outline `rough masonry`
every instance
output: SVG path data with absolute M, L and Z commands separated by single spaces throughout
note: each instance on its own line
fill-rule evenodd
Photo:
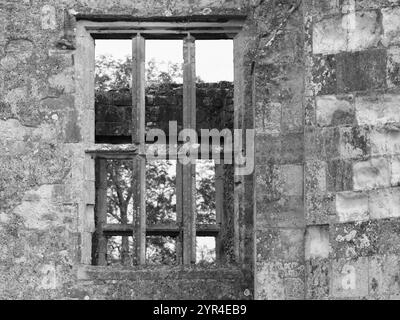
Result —
M 400 43 L 400 0 L 248 0 L 178 0 L 173 2 L 164 0 L 100 0 L 0 0 L 0 299 L 95 299 L 99 298 L 128 299 L 152 298 L 233 299 L 371 299 L 398 298 L 400 291 Z M 241 222 L 241 260 L 238 266 L 205 270 L 193 268 L 111 270 L 90 265 L 90 243 L 93 230 L 94 174 L 90 158 L 85 155 L 87 144 L 94 135 L 94 116 L 78 103 L 77 87 L 81 84 L 75 24 L 81 15 L 89 19 L 203 17 L 246 16 L 246 21 L 238 42 L 244 55 L 235 54 L 236 74 L 242 74 L 241 80 L 235 83 L 235 127 L 255 128 L 255 172 L 234 182 L 241 194 L 239 204 Z

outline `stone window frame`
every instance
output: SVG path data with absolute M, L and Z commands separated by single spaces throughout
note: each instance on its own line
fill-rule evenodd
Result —
M 146 225 L 144 189 L 145 171 L 145 159 L 141 150 L 144 150 L 144 111 L 144 39 L 184 39 L 184 105 L 190 105 L 183 110 L 184 127 L 191 128 L 195 126 L 195 118 L 193 114 L 196 107 L 195 99 L 194 48 L 194 39 L 232 39 L 234 44 L 234 115 L 234 128 L 242 128 L 244 119 L 244 106 L 240 103 L 244 102 L 244 93 L 239 86 L 244 82 L 243 65 L 243 38 L 241 34 L 245 16 L 230 18 L 224 18 L 222 22 L 208 19 L 191 22 L 163 21 L 100 21 L 88 20 L 86 16 L 77 22 L 77 46 L 75 58 L 77 87 L 76 100 L 77 107 L 81 110 L 81 115 L 85 130 L 83 136 L 85 151 L 85 168 L 89 173 L 85 178 L 84 187 L 90 186 L 90 190 L 96 190 L 95 164 L 97 158 L 103 161 L 107 159 L 135 159 L 138 169 L 139 193 L 137 197 L 141 217 L 136 232 L 140 235 L 137 248 L 138 265 L 145 265 L 145 249 Z M 132 86 L 132 105 L 137 105 L 138 114 L 133 113 L 133 119 L 137 124 L 138 131 L 133 136 L 133 145 L 103 145 L 95 144 L 94 127 L 94 40 L 103 38 L 120 39 L 132 39 L 132 57 L 140 57 L 133 60 L 133 77 L 137 77 Z M 197 232 L 193 205 L 195 201 L 192 193 L 184 192 L 183 197 L 189 197 L 189 201 L 182 201 L 182 205 L 187 206 L 192 213 L 183 220 L 183 241 L 182 264 L 191 266 L 196 260 L 195 235 L 218 235 L 219 228 L 207 226 Z M 92 194 L 91 201 L 80 201 L 83 208 L 80 212 L 80 255 L 82 264 L 90 265 L 92 261 L 92 235 L 96 230 L 94 219 L 94 207 L 96 203 L 96 195 Z M 243 245 L 240 233 L 240 211 L 243 210 L 244 190 L 239 187 L 243 177 L 235 177 L 234 198 L 234 234 L 233 245 L 235 261 L 243 261 L 244 254 L 239 250 Z M 183 183 L 182 190 L 193 190 L 195 181 L 194 165 L 186 166 L 181 165 L 176 174 L 181 175 Z M 153 234 L 170 234 L 170 230 L 155 227 Z M 216 244 L 217 260 L 221 258 L 218 252 L 218 240 Z M 105 259 L 101 259 L 97 265 L 105 265 Z M 216 182 L 216 189 L 221 188 L 221 183 Z M 217 224 L 220 217 L 217 212 Z M 216 200 L 217 211 L 219 206 Z

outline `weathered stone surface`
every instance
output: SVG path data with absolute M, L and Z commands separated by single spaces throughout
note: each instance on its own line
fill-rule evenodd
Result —
M 331 161 L 328 162 L 327 183 L 327 189 L 329 192 L 333 192 L 348 191 L 353 190 L 353 169 L 352 162 L 339 159 Z
M 390 186 L 390 164 L 387 159 L 383 158 L 372 158 L 371 160 L 367 161 L 358 162 L 354 164 L 353 169 L 353 174 L 354 190 L 364 190 L 376 188 L 386 187 Z
M 346 51 L 347 45 L 347 41 L 348 31 L 342 27 L 342 20 L 340 17 L 336 18 L 326 19 L 319 22 L 314 25 L 313 34 L 313 54 L 334 54 L 339 52 Z
M 352 159 L 363 158 L 367 157 L 370 153 L 369 129 L 364 127 L 342 127 L 338 129 L 340 133 L 339 146 L 340 159 Z
M 400 186 L 400 157 L 398 156 L 391 158 L 391 184 L 393 187 Z
M 382 14 L 383 36 L 383 44 L 387 46 L 394 44 L 399 43 L 400 25 L 400 8 L 385 8 L 381 10 Z
M 307 287 L 306 298 L 309 299 L 328 299 L 330 292 L 330 276 L 331 278 L 330 269 L 330 261 L 327 259 L 312 259 L 306 262 L 306 273 L 307 277 L 306 282 L 306 289 Z
M 304 156 L 304 134 L 288 134 L 282 137 L 281 146 L 281 162 L 287 164 L 298 164 L 302 163 Z
M 399 87 L 400 85 L 400 48 L 398 47 L 392 47 L 388 49 L 388 58 L 387 75 L 387 79 L 388 87 L 391 88 Z
M 336 258 L 354 259 L 361 256 L 366 257 L 377 251 L 379 234 L 379 224 L 375 221 L 370 220 L 362 222 L 359 221 L 341 224 L 336 224 L 331 226 L 331 239 L 332 251 L 331 255 Z
M 220 1 L 102 0 L 44 1 L 7 1 L 0 5 L 0 230 L 0 298 L 7 299 L 141 299 L 145 298 L 162 299 L 232 299 L 243 298 L 244 288 L 249 289 L 251 299 L 290 299 L 391 298 L 399 296 L 400 216 L 399 202 L 400 166 L 399 100 L 397 90 L 399 86 L 400 2 L 396 0 L 307 0 L 282 24 L 294 1 Z M 120 270 L 98 269 L 88 272 L 92 277 L 75 277 L 73 270 L 81 263 L 90 264 L 93 223 L 94 183 L 93 161 L 87 161 L 83 150 L 94 141 L 94 110 L 86 110 L 90 104 L 75 92 L 79 89 L 92 90 L 91 81 L 82 80 L 88 61 L 80 61 L 79 42 L 76 51 L 59 42 L 64 35 L 76 46 L 74 21 L 64 21 L 64 8 L 89 17 L 130 18 L 168 17 L 175 18 L 249 15 L 244 30 L 236 39 L 235 46 L 245 49 L 241 57 L 235 52 L 235 98 L 242 114 L 235 114 L 236 124 L 256 128 L 255 175 L 236 180 L 237 191 L 244 192 L 244 207 L 239 200 L 241 250 L 244 260 L 245 270 L 152 270 Z M 97 133 L 131 134 L 130 112 L 131 94 L 127 91 L 110 97 L 101 97 L 97 103 L 119 107 L 108 112 L 96 127 Z M 147 105 L 166 102 L 165 97 L 147 97 Z M 215 119 L 213 112 L 199 118 L 204 122 Z M 271 43 L 270 37 L 279 26 L 283 27 Z M 198 98 L 198 103 L 210 103 L 206 95 Z
M 353 53 L 344 53 L 338 54 L 336 58 L 337 92 L 342 93 L 346 93 L 354 91 L 362 91 L 372 89 L 382 89 L 386 88 L 386 79 L 387 57 L 386 50 L 382 49 L 372 49 Z M 374 64 L 370 62 L 374 60 Z
M 282 106 L 281 103 L 275 103 L 271 102 L 269 103 L 265 103 L 259 102 L 256 105 L 255 113 L 256 112 L 256 120 L 255 126 L 257 134 L 264 134 L 275 135 L 280 133 L 281 125 L 280 126 L 281 120 L 281 110 Z
M 94 199 L 93 164 L 86 164 L 84 151 L 88 143 L 94 142 L 94 110 L 87 111 L 92 106 L 76 93 L 76 89 L 91 90 L 92 84 L 81 77 L 90 61 L 80 61 L 79 50 L 67 50 L 73 46 L 60 45 L 60 40 L 68 30 L 72 43 L 76 44 L 75 26 L 67 26 L 74 21 L 64 21 L 65 9 L 83 14 L 145 17 L 164 16 L 216 15 L 247 14 L 249 4 L 244 1 L 224 2 L 203 1 L 190 4 L 184 1 L 168 4 L 162 1 L 120 1 L 104 0 L 96 2 L 83 0 L 54 2 L 45 0 L 40 2 L 24 1 L 3 1 L 0 10 L 0 193 L 0 299 L 64 299 L 109 298 L 114 299 L 133 298 L 223 298 L 230 299 L 242 294 L 244 286 L 238 279 L 242 277 L 240 271 L 230 280 L 220 276 L 180 279 L 179 272 L 174 280 L 124 282 L 78 283 L 73 271 L 80 263 L 90 263 L 91 249 L 90 245 L 93 229 L 93 205 Z M 127 103 L 124 99 L 114 100 L 121 104 Z M 247 287 L 253 295 L 253 285 Z
M 312 81 L 311 85 L 314 93 L 317 95 L 331 95 L 337 93 L 337 59 L 336 55 L 325 55 L 327 56 L 319 55 L 314 55 L 312 59 L 312 68 L 311 72 L 312 74 Z
M 393 188 L 389 189 L 382 189 L 371 191 L 369 194 L 369 203 L 370 219 L 384 219 L 391 218 L 400 217 L 400 190 L 397 188 Z
M 381 27 L 379 23 L 378 14 L 373 11 L 368 12 L 354 13 L 356 12 L 321 20 L 314 25 L 313 34 L 313 54 L 334 54 L 346 51 L 361 51 L 376 46 L 380 40 L 381 36 Z
M 305 190 L 307 194 L 325 194 L 327 190 L 327 167 L 326 163 L 322 161 L 315 160 L 313 161 L 307 161 L 305 165 Z
M 358 221 L 363 221 L 368 219 L 368 197 L 365 193 L 349 192 L 342 192 L 336 194 L 336 209 L 339 221 L 341 222 Z
M 365 11 L 363 12 L 356 12 L 345 15 L 343 17 L 342 25 L 348 29 L 348 34 L 347 51 L 360 51 L 365 50 L 372 47 L 376 47 L 381 40 L 382 26 L 381 28 L 379 13 L 376 11 Z M 356 10 L 354 8 L 350 10 Z M 353 4 L 356 2 L 354 0 Z
M 387 297 L 391 295 L 399 294 L 400 290 L 399 275 L 399 257 L 395 255 L 389 255 L 385 256 L 374 256 L 370 257 L 369 262 L 369 267 L 368 271 L 369 275 L 369 294 L 373 297 Z
M 284 283 L 282 278 L 280 275 L 279 270 L 274 263 L 261 263 L 257 265 L 256 282 L 256 295 L 258 299 L 267 300 L 281 300 L 285 298 Z
M 306 220 L 308 225 L 317 225 L 330 223 L 336 217 L 335 194 L 330 193 L 323 195 L 317 195 L 310 193 L 306 195 L 305 205 L 306 209 Z
M 278 261 L 274 262 L 268 262 L 257 265 L 256 290 L 257 290 L 256 295 L 260 299 L 271 300 L 294 299 L 292 298 L 303 299 L 304 297 L 304 283 L 302 279 L 304 279 L 304 267 L 301 263 L 295 262 L 287 262 Z
M 323 160 L 334 159 L 339 157 L 339 153 L 340 131 L 338 127 L 325 127 L 323 128 L 307 128 L 304 135 L 305 143 L 305 155 L 306 159 L 314 159 Z
M 388 123 L 396 123 L 400 122 L 400 115 L 398 111 L 399 110 L 400 96 L 393 94 L 384 94 L 386 95 L 368 96 L 361 96 L 356 98 L 356 102 L 355 104 L 357 121 L 359 125 L 373 125 L 375 126 L 384 125 Z
M 267 228 L 262 231 L 257 231 L 257 259 L 265 261 L 272 261 L 276 260 L 285 261 L 301 261 L 304 257 L 304 229 L 300 228 L 292 228 L 288 229 L 284 228 Z
M 256 230 L 263 230 L 267 227 L 280 227 L 295 228 L 304 227 L 305 223 L 304 216 L 304 201 L 303 196 L 285 196 L 285 197 L 271 202 L 262 200 L 256 202 L 257 215 L 256 216 L 257 224 L 255 227 Z
M 320 96 L 316 98 L 316 114 L 317 124 L 320 126 L 327 126 L 346 125 L 354 123 L 355 116 L 354 107 L 352 103 L 354 97 L 350 96 L 341 98 L 334 96 Z
M 358 259 L 349 261 L 345 259 L 334 260 L 332 267 L 332 285 L 331 292 L 333 297 L 338 298 L 359 298 L 364 297 L 368 295 L 368 259 L 364 258 L 360 258 Z
M 310 226 L 306 229 L 305 246 L 305 256 L 306 260 L 319 259 L 324 259 L 328 258 L 331 250 L 330 242 L 329 237 L 329 226 Z

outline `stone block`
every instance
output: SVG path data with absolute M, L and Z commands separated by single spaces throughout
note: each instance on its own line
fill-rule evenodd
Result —
M 347 14 L 321 20 L 314 25 L 313 34 L 313 54 L 335 54 L 346 51 L 360 51 L 377 46 L 381 38 L 381 27 L 378 18 L 378 14 L 373 11 L 360 13 L 352 12 Z
M 304 97 L 303 102 L 304 114 L 305 112 L 304 119 L 304 124 L 307 126 L 312 126 L 316 125 L 316 113 L 315 98 L 313 97 Z
M 332 192 L 349 191 L 353 190 L 353 169 L 352 162 L 339 159 L 328 161 L 327 170 L 327 191 Z
M 400 294 L 400 285 L 399 280 L 400 276 L 399 272 L 399 260 L 398 256 L 394 255 L 381 256 L 375 255 L 369 258 L 369 290 L 370 294 L 374 297 L 385 295 L 385 296 L 389 295 Z
M 383 94 L 385 95 L 365 96 L 360 96 L 356 98 L 355 106 L 356 110 L 356 115 L 357 121 L 359 125 L 380 126 L 390 123 L 400 123 L 400 114 L 399 110 L 400 100 L 400 95 L 394 94 Z
M 381 10 L 382 14 L 383 37 L 382 42 L 386 47 L 391 45 L 400 43 L 400 7 L 395 8 L 391 7 L 389 8 L 385 8 Z
M 306 194 L 325 194 L 327 190 L 327 166 L 326 162 L 317 160 L 308 160 L 305 164 L 305 190 Z
M 284 278 L 284 283 L 285 291 L 284 289 L 285 295 L 285 299 L 288 300 L 303 300 L 305 297 L 305 286 L 304 279 L 302 278 L 286 278 L 285 280 Z
M 316 118 L 318 126 L 329 126 L 346 125 L 353 124 L 355 120 L 355 115 L 353 101 L 353 96 L 340 97 L 329 95 L 327 96 L 320 96 L 316 97 Z
M 306 260 L 315 259 L 323 259 L 328 258 L 331 251 L 330 241 L 329 236 L 329 226 L 325 225 L 320 226 L 308 226 L 306 230 L 305 241 L 305 256 Z
M 373 89 L 381 89 L 386 88 L 386 79 L 387 57 L 385 49 L 369 49 L 369 50 L 351 53 L 343 53 L 336 55 L 336 61 L 337 93 L 346 93 L 356 91 L 361 91 Z M 375 63 L 371 63 L 372 60 Z
M 91 265 L 92 255 L 92 233 L 90 232 L 81 232 L 80 237 L 80 262 L 83 264 L 87 265 Z
M 340 1 L 338 0 L 308 0 L 304 1 L 304 8 L 308 15 L 316 15 L 321 16 L 325 15 L 338 14 L 341 10 Z
M 304 122 L 303 109 L 302 98 L 301 100 L 302 91 L 297 93 L 297 97 L 292 98 L 294 100 L 289 102 L 282 105 L 282 117 L 281 130 L 284 134 L 287 133 L 296 133 L 303 132 L 303 126 Z M 300 89 L 296 90 L 298 91 L 303 90 L 303 86 L 301 85 Z
M 276 103 L 271 102 L 269 103 L 257 102 L 255 109 L 255 126 L 256 134 L 261 134 L 276 135 L 280 133 L 281 119 L 281 110 L 282 106 L 281 103 L 276 102 Z
M 322 299 L 328 299 L 329 295 L 330 271 L 330 261 L 327 259 L 312 259 L 306 262 L 306 298 L 309 299 L 321 300 Z
M 378 13 L 375 11 L 365 11 L 363 12 L 351 13 L 342 17 L 342 22 L 348 31 L 348 36 L 347 51 L 360 51 L 377 46 L 381 39 L 382 28 L 379 19 Z
M 313 127 L 306 127 L 304 134 L 304 144 L 305 154 L 304 152 L 305 160 L 308 161 L 323 160 L 325 159 L 324 154 L 324 143 L 322 134 L 320 129 Z
M 366 193 L 354 192 L 342 192 L 336 194 L 336 210 L 338 217 L 339 222 L 361 221 L 368 220 L 369 217 L 368 212 L 368 196 Z
M 256 197 L 257 201 L 275 201 L 280 199 L 282 195 L 282 182 L 280 178 L 280 173 L 279 166 L 271 164 L 260 166 L 256 166 L 255 173 L 256 171 L 255 183 L 256 193 Z
M 396 156 L 391 159 L 391 185 L 394 186 L 400 186 L 400 156 Z
M 374 129 L 372 130 L 371 130 L 369 135 L 370 137 L 371 155 L 374 156 L 382 156 L 387 154 L 388 153 L 387 144 L 387 136 L 385 132 L 385 130 Z
M 371 191 L 369 194 L 369 203 L 370 219 L 380 219 L 395 218 L 400 217 L 400 188 L 390 188 L 388 189 L 382 189 Z
M 364 257 L 354 260 L 350 260 L 342 259 L 334 260 L 332 266 L 332 282 L 331 293 L 334 298 L 360 298 L 364 297 L 368 295 L 368 259 Z
M 282 184 L 282 191 L 285 196 L 303 196 L 303 165 L 282 165 L 280 168 L 280 173 Z
M 390 164 L 388 160 L 384 158 L 372 158 L 371 160 L 358 162 L 353 165 L 353 176 L 354 190 L 366 190 L 370 189 L 386 187 L 390 186 Z
M 255 287 L 255 293 L 256 299 L 263 300 L 281 300 L 285 298 L 284 281 L 280 271 L 279 264 L 274 263 L 258 262 L 256 266 Z
M 315 95 L 331 95 L 337 93 L 337 55 L 314 55 L 312 63 L 312 82 L 311 86 Z
M 257 241 L 256 245 L 257 251 L 257 260 L 272 261 L 276 260 L 285 261 L 301 261 L 304 257 L 304 229 L 300 228 L 268 228 L 264 230 L 255 232 Z
M 388 87 L 391 88 L 399 87 L 400 85 L 400 47 L 390 47 L 387 52 L 388 56 L 387 73 L 387 79 Z
M 282 136 L 281 145 L 281 164 L 298 164 L 303 162 L 304 154 L 304 136 L 301 132 L 301 134 L 289 134 Z
M 306 159 L 321 160 L 327 160 L 334 159 L 339 157 L 339 150 L 340 132 L 338 127 L 325 127 L 323 128 L 307 128 L 304 134 L 305 142 L 305 155 Z
M 363 158 L 370 154 L 369 129 L 362 127 L 341 127 L 338 129 L 340 134 L 339 147 L 340 158 L 345 159 L 352 159 Z
M 377 250 L 377 239 L 379 236 L 379 225 L 374 221 L 369 220 L 361 222 L 359 221 L 346 223 L 342 223 L 331 225 L 331 240 L 332 252 L 331 256 L 335 258 L 343 258 L 350 259 L 362 256 L 368 256 L 375 253 Z
M 324 19 L 314 24 L 313 33 L 313 54 L 334 54 L 348 50 L 347 49 L 347 41 L 348 31 L 342 27 L 342 17 L 336 17 L 332 18 Z
M 304 211 L 304 203 L 303 196 L 285 196 L 278 200 L 270 202 L 262 200 L 256 202 L 256 222 L 255 226 L 256 230 L 263 230 L 269 227 L 301 228 L 305 226 Z
M 382 255 L 393 254 L 400 255 L 400 219 L 396 218 L 394 219 L 389 219 L 375 220 L 379 227 L 378 232 L 379 236 L 377 238 L 377 246 L 376 254 Z
M 335 195 L 331 193 L 321 195 L 317 194 L 310 193 L 305 195 L 305 203 L 306 221 L 307 225 L 315 225 L 326 224 L 331 222 L 335 216 L 336 211 L 335 208 Z
M 84 181 L 84 201 L 86 204 L 93 205 L 95 204 L 96 196 L 95 184 L 94 181 Z
M 279 162 L 280 158 L 281 150 L 281 139 L 279 136 L 265 135 L 256 135 L 255 140 L 255 147 L 256 165 L 264 165 L 270 162 Z

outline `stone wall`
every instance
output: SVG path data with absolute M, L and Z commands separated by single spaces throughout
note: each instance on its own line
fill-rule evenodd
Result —
M 305 216 L 307 224 L 305 246 L 306 272 L 307 276 L 306 297 L 314 299 L 339 298 L 392 298 L 400 295 L 399 272 L 399 239 L 400 191 L 399 187 L 400 116 L 399 66 L 400 58 L 400 1 L 309 1 L 304 8 L 306 40 L 305 133 Z
M 138 289 L 155 288 L 144 292 L 142 297 L 195 298 L 244 298 L 244 289 L 249 289 L 250 298 L 277 299 L 393 298 L 399 296 L 400 212 L 400 118 L 400 2 L 396 0 L 306 0 L 299 2 L 292 0 L 153 1 L 25 0 L 0 0 L 0 298 L 77 298 L 140 298 Z M 91 82 L 82 82 L 82 76 L 90 62 L 79 59 L 82 48 L 75 49 L 77 41 L 74 18 L 77 14 L 86 18 L 122 17 L 127 18 L 246 15 L 248 20 L 235 42 L 235 77 L 235 127 L 256 129 L 255 174 L 235 180 L 235 190 L 241 194 L 234 206 L 240 213 L 239 227 L 241 270 L 175 270 L 168 278 L 168 270 L 107 270 L 90 268 L 90 246 L 93 229 L 94 187 L 94 165 L 84 151 L 94 140 L 94 114 L 80 94 L 82 84 L 94 95 Z M 181 283 L 182 291 L 170 290 L 177 282 Z
M 90 111 L 84 96 L 77 93 L 83 86 L 89 96 L 94 93 L 94 88 L 90 81 L 82 82 L 82 77 L 93 61 L 79 61 L 80 48 L 78 44 L 75 16 L 137 18 L 234 15 L 245 15 L 248 9 L 247 1 L 202 1 L 198 2 L 178 1 L 122 1 L 106 0 L 100 1 L 0 0 L 0 223 L 0 299 L 28 299 L 161 298 L 244 298 L 243 291 L 250 286 L 242 281 L 242 271 L 237 268 L 230 268 L 231 275 L 226 269 L 203 270 L 179 268 L 171 274 L 170 270 L 131 270 L 130 276 L 121 280 L 122 270 L 117 270 L 110 280 L 109 271 L 97 269 L 97 273 L 87 272 L 91 254 L 91 237 L 94 226 L 94 161 L 84 152 L 94 141 L 94 109 Z
M 256 297 L 263 299 L 285 299 L 394 298 L 400 293 L 398 281 L 399 252 L 398 221 L 400 209 L 398 172 L 399 116 L 400 106 L 399 85 L 400 3 L 396 1 L 303 1 L 284 23 L 286 14 L 296 1 L 266 2 L 258 15 L 266 18 L 266 30 L 284 28 L 276 35 L 274 43 L 270 45 L 271 33 L 260 45 L 263 49 L 255 66 L 255 125 L 257 133 L 256 144 L 256 247 Z
M 254 68 L 255 98 L 254 102 L 255 114 L 256 146 L 255 200 L 256 212 L 256 263 L 255 294 L 258 299 L 304 299 L 304 237 L 305 229 L 303 187 L 304 141 L 303 101 L 305 67 L 303 54 L 304 42 L 302 6 L 297 6 L 297 1 L 270 1 L 259 8 L 256 18 L 258 22 L 259 34 L 263 36 L 257 48 L 257 59 Z
M 200 129 L 216 129 L 221 130 L 225 128 L 233 130 L 233 84 L 230 82 L 221 82 L 219 83 L 198 83 L 196 86 L 196 119 L 199 137 L 200 135 Z M 96 92 L 95 109 L 95 124 L 96 135 L 105 139 L 111 137 L 128 137 L 131 135 L 132 125 L 132 97 L 129 89 L 123 89 L 104 92 Z M 162 130 L 168 135 L 169 121 L 177 121 L 178 125 L 178 133 L 182 128 L 183 102 L 182 85 L 176 84 L 169 84 L 156 86 L 146 88 L 146 129 L 156 128 Z

